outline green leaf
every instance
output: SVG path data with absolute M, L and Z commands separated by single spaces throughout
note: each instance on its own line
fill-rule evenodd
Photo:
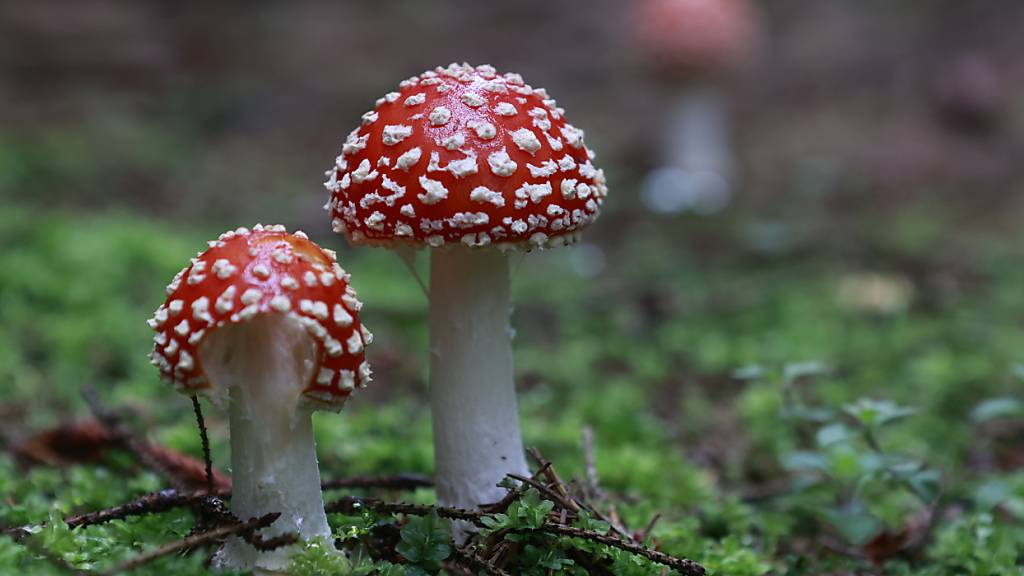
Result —
M 766 374 L 766 370 L 761 365 L 747 365 L 739 368 L 733 371 L 731 375 L 734 379 L 747 381 L 758 380 L 763 378 Z
M 830 371 L 828 365 L 819 361 L 808 361 L 804 362 L 798 362 L 786 364 L 783 368 L 783 379 L 787 382 L 792 382 L 801 379 L 827 375 Z
M 893 402 L 885 400 L 880 401 L 864 398 L 853 404 L 848 404 L 843 407 L 844 411 L 864 427 L 869 428 L 880 427 L 898 420 L 915 414 L 917 410 L 913 408 L 901 406 Z
M 1024 402 L 1014 398 L 1004 397 L 1002 398 L 994 398 L 983 401 L 973 409 L 970 416 L 972 421 L 976 423 L 982 423 L 1001 418 L 1010 418 L 1024 416 Z
M 848 441 L 859 436 L 859 434 L 845 425 L 840 423 L 836 423 L 821 428 L 816 434 L 815 439 L 817 444 L 823 448 L 839 443 Z
M 829 466 L 828 460 L 821 454 L 817 452 L 804 451 L 790 452 L 782 457 L 782 467 L 790 471 L 814 471 L 827 473 Z
M 419 565 L 429 570 L 436 571 L 441 561 L 447 559 L 452 553 L 451 543 L 452 539 L 450 522 L 439 517 L 433 513 L 426 516 L 410 518 L 400 531 L 401 542 L 396 545 L 396 550 L 411 563 Z
M 823 515 L 828 523 L 848 542 L 855 545 L 862 545 L 882 529 L 883 525 L 879 519 L 872 515 L 859 504 L 855 503 L 844 509 L 827 509 L 823 511 Z
M 920 470 L 910 476 L 907 480 L 908 484 L 923 503 L 933 503 L 938 497 L 941 490 L 941 476 L 937 470 Z

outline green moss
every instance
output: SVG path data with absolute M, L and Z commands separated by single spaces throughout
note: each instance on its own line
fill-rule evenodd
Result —
M 883 314 L 850 308 L 837 297 L 837 285 L 857 268 L 819 255 L 718 256 L 653 248 L 665 229 L 653 229 L 607 251 L 608 267 L 597 279 L 575 275 L 566 250 L 528 258 L 515 275 L 518 374 L 524 434 L 567 478 L 584 476 L 581 429 L 594 429 L 597 472 L 624 520 L 637 529 L 660 513 L 652 536 L 662 549 L 703 561 L 713 575 L 797 574 L 869 569 L 864 562 L 818 551 L 814 541 L 823 532 L 854 548 L 883 528 L 897 531 L 922 510 L 921 494 L 935 493 L 965 509 L 963 518 L 941 516 L 920 562 L 912 566 L 892 558 L 885 569 L 894 574 L 1017 574 L 1020 568 L 1021 529 L 1001 517 L 1024 518 L 1021 475 L 972 469 L 971 454 L 1005 451 L 998 424 L 1020 416 L 1007 408 L 1022 396 L 1018 364 L 1024 360 L 1024 335 L 1013 319 L 1020 316 L 1021 267 L 1013 250 L 979 239 L 964 246 L 985 279 L 943 299 Z M 80 394 L 84 386 L 97 389 L 107 404 L 133 407 L 133 423 L 155 441 L 199 455 L 189 402 L 161 383 L 146 360 L 151 335 L 144 322 L 164 297 L 163 286 L 203 243 L 211 230 L 173 230 L 127 214 L 93 217 L 4 207 L 0 217 L 0 367 L 5 406 L 32 406 L 24 424 L 33 429 L 86 413 Z M 346 250 L 341 256 L 365 302 L 364 317 L 378 335 L 370 354 L 383 376 L 339 414 L 319 414 L 315 421 L 323 477 L 431 471 L 430 418 L 425 400 L 426 301 L 399 261 L 387 252 Z M 155 475 L 102 466 L 22 469 L 0 458 L 0 524 L 52 522 L 61 516 L 107 506 L 163 486 Z M 144 549 L 179 538 L 191 529 L 191 515 L 178 511 L 69 532 L 55 522 L 32 537 L 35 542 L 80 568 L 103 568 Z M 913 214 L 905 235 L 875 239 L 883 247 L 931 266 L 935 227 Z M 877 430 L 881 455 L 864 443 L 864 414 L 848 407 L 863 398 L 915 409 Z M 561 543 L 530 543 L 523 549 L 523 569 L 579 573 Z M 0 538 L 0 573 L 58 573 L 47 562 L 8 538 Z M 341 561 L 355 573 L 372 565 L 361 559 L 346 563 L 310 545 L 296 563 L 299 574 L 339 573 Z M 163 559 L 147 568 L 153 574 L 205 574 L 201 554 Z M 227 431 L 223 416 L 207 411 L 216 465 L 227 468 Z M 332 525 L 349 540 L 392 518 L 333 518 Z M 650 574 L 650 564 L 625 553 L 606 551 L 618 574 Z M 413 502 L 433 502 L 430 489 L 401 496 Z M 757 377 L 733 377 L 738 368 L 759 366 Z M 381 574 L 410 573 L 402 567 L 379 564 Z M 972 410 L 989 398 L 1003 399 L 974 414 Z M 744 223 L 727 233 L 743 238 Z M 828 369 L 809 371 L 809 359 Z

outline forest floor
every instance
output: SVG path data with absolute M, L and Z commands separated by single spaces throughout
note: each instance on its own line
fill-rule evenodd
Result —
M 774 222 L 749 216 L 649 218 L 636 222 L 620 212 L 621 226 L 592 243 L 526 256 L 514 276 L 517 376 L 525 442 L 551 461 L 560 479 L 595 511 L 561 521 L 623 535 L 674 556 L 699 562 L 712 574 L 1020 574 L 1024 544 L 1024 320 L 1020 236 L 1008 226 L 963 227 L 964 213 L 921 204 L 824 228 L 808 217 Z M 200 506 L 144 507 L 145 513 L 72 529 L 61 519 L 121 504 L 162 489 L 202 487 L 201 445 L 189 400 L 162 383 L 146 358 L 151 339 L 145 320 L 163 299 L 163 285 L 215 230 L 173 228 L 128 215 L 86 216 L 10 206 L 0 219 L 0 381 L 4 382 L 0 424 L 0 527 L 33 526 L 0 537 L 0 572 L 33 574 L 118 571 L 133 568 L 136 555 L 183 540 L 204 515 Z M 351 551 L 353 566 L 312 545 L 297 560 L 295 574 L 429 574 L 443 566 L 455 571 L 459 552 L 444 546 L 446 524 L 408 509 L 352 505 L 356 496 L 425 506 L 432 503 L 430 419 L 425 403 L 426 300 L 397 258 L 382 251 L 343 248 L 340 255 L 366 305 L 362 316 L 378 337 L 368 352 L 377 380 L 338 414 L 320 414 L 315 421 L 321 469 L 338 512 L 330 516 L 339 543 Z M 490 528 L 504 548 L 488 551 L 495 567 L 513 574 L 659 574 L 662 564 L 613 546 L 536 529 L 553 506 L 553 521 L 566 505 L 542 467 L 538 490 L 524 495 Z M 144 565 L 138 573 L 201 574 L 211 548 L 208 543 L 182 555 L 177 549 Z M 227 419 L 205 405 L 215 469 L 227 472 Z M 186 463 L 153 464 L 153 449 L 191 457 Z M 529 535 L 510 552 L 505 537 L 525 530 Z M 313 238 L 340 249 L 340 238 Z

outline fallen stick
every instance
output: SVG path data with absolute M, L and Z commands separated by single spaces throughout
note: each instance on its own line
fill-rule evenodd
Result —
M 228 536 L 246 533 L 254 534 L 256 530 L 269 526 L 279 517 L 280 513 L 271 513 L 242 523 L 220 527 L 173 542 L 164 545 L 146 552 L 141 553 L 112 567 L 97 573 L 101 576 L 111 576 L 133 570 L 143 565 L 165 556 L 221 540 Z M 286 539 L 279 537 L 273 539 L 277 545 L 289 544 L 295 541 L 295 537 L 292 533 L 291 538 Z

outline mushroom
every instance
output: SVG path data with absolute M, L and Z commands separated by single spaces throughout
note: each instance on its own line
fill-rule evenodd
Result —
M 258 226 L 225 232 L 173 279 L 167 290 L 167 298 L 149 322 L 156 333 L 151 359 L 163 378 L 188 395 L 204 394 L 229 411 L 233 489 L 231 511 L 243 520 L 275 512 L 281 516 L 265 530 L 267 537 L 292 532 L 304 539 L 330 536 L 323 503 L 311 418 L 317 409 L 338 411 L 356 387 L 364 387 L 371 379 L 363 348 L 373 338 L 359 320 L 360 303 L 349 283 L 351 277 L 337 264 L 335 254 L 316 245 L 302 233 L 288 234 L 282 226 Z M 279 571 L 288 566 L 289 546 L 262 553 L 239 538 L 230 538 L 214 559 L 219 568 Z
M 471 507 L 500 500 L 506 491 L 496 485 L 510 473 L 527 474 L 516 406 L 511 343 L 508 252 L 558 246 L 576 241 L 579 231 L 597 218 L 606 190 L 603 172 L 595 168 L 582 131 L 567 122 L 562 111 L 543 89 L 527 85 L 518 74 L 498 74 L 493 67 L 452 64 L 409 78 L 377 102 L 348 137 L 334 166 L 326 172 L 333 228 L 354 245 L 384 246 L 398 251 L 430 247 L 430 388 L 435 448 L 437 496 L 441 505 Z
M 752 52 L 758 27 L 757 15 L 751 0 L 644 0 L 637 5 L 636 33 L 639 44 L 658 68 L 665 86 L 671 93 L 672 104 L 666 117 L 663 166 L 655 170 L 644 182 L 643 197 L 648 206 L 659 212 L 677 212 L 691 209 L 700 213 L 714 212 L 724 207 L 730 199 L 735 178 L 735 161 L 731 150 L 727 105 L 722 88 L 722 77 L 740 65 Z

